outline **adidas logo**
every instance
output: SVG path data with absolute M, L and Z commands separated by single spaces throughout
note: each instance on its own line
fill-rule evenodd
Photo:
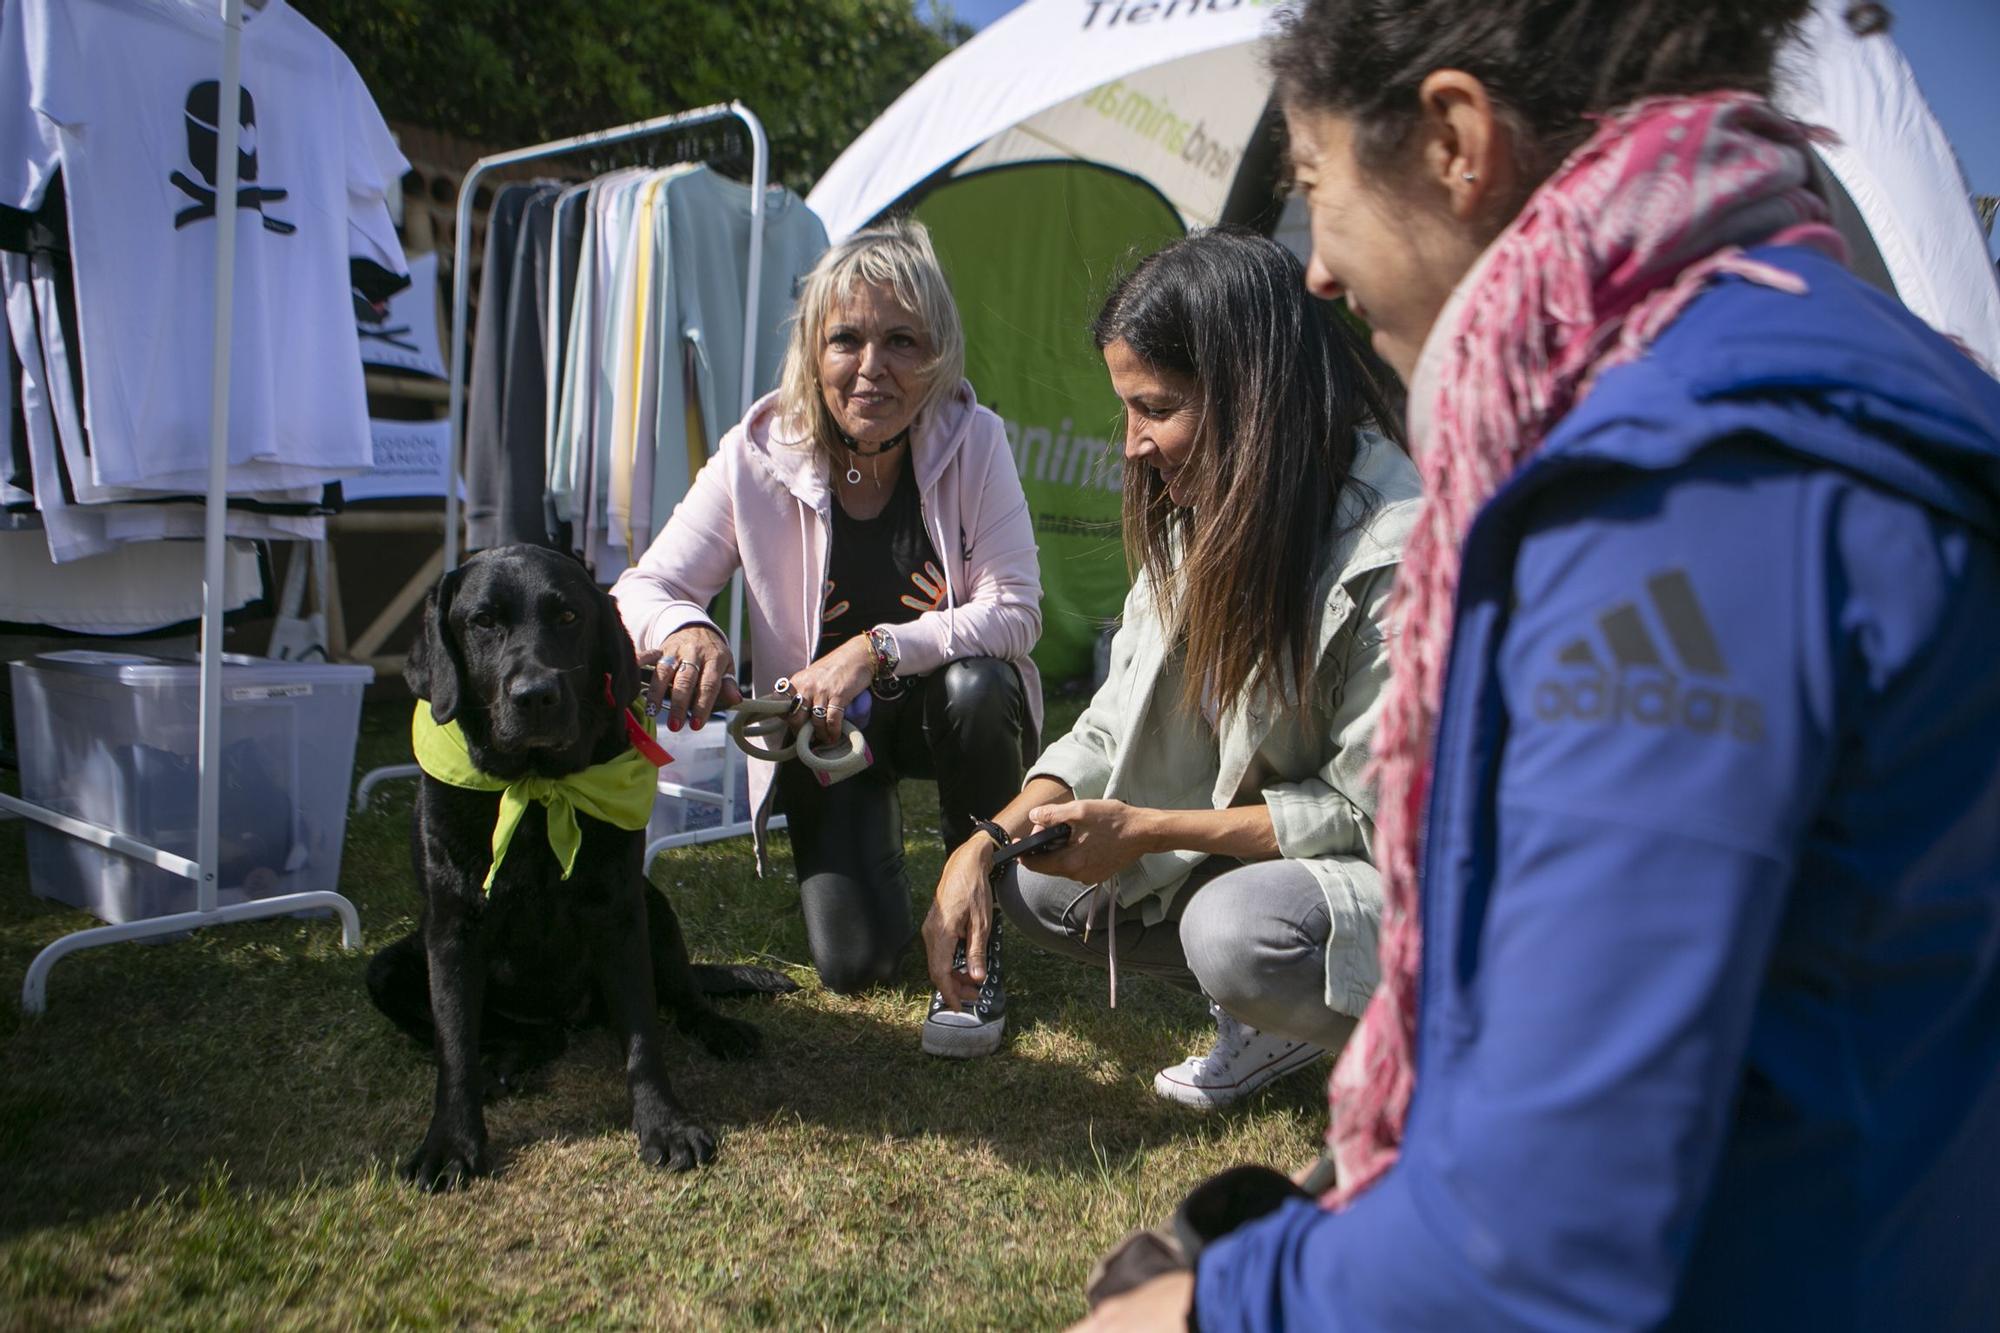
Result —
M 1609 663 L 1601 657 L 1591 638 L 1579 638 L 1562 647 L 1557 656 L 1560 674 L 1535 686 L 1532 703 L 1536 716 L 1546 721 L 1627 722 L 1645 726 L 1680 727 L 1699 735 L 1727 736 L 1743 743 L 1760 743 L 1766 734 L 1760 701 L 1726 689 L 1729 673 L 1714 632 L 1701 610 L 1685 571 L 1671 570 L 1647 579 L 1647 600 L 1674 660 L 1669 663 L 1637 603 L 1621 603 L 1598 617 L 1597 626 Z

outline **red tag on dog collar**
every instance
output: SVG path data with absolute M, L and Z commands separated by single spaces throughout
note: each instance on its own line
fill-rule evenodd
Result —
M 632 706 L 621 707 L 614 695 L 611 676 L 607 673 L 604 678 L 604 693 L 608 705 L 619 710 L 623 723 L 626 736 L 632 747 L 658 769 L 672 762 L 671 756 L 643 726 L 636 715 Z

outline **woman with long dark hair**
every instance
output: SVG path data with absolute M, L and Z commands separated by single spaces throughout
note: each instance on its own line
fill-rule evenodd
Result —
M 1068 844 L 1008 868 L 997 889 L 1009 920 L 1043 946 L 1204 991 L 1220 1028 L 1214 1049 L 1157 1074 L 1160 1095 L 1202 1107 L 1224 1104 L 1342 1044 L 1374 987 L 1379 882 L 1370 858 L 1373 800 L 1364 772 L 1387 669 L 1383 609 L 1417 491 L 1413 465 L 1383 433 L 1395 422 L 1355 336 L 1305 295 L 1301 264 L 1278 244 L 1244 232 L 1212 231 L 1189 237 L 1144 260 L 1109 294 L 1092 332 L 1124 409 L 1124 531 L 1135 574 L 1106 680 L 1071 733 L 1040 754 L 1019 797 L 950 856 L 924 933 L 937 995 L 926 1042 L 990 1033 L 997 1045 L 988 878 L 997 841 L 1066 823 Z
M 1203 1245 L 1190 1273 L 1157 1279 L 1100 1308 L 1091 1329 L 1990 1330 L 2000 1321 L 2000 732 L 2000 385 L 1918 318 L 1847 271 L 1812 174 L 1810 136 L 1769 104 L 1774 57 L 1810 0 L 1308 0 L 1287 19 L 1275 59 L 1295 178 L 1311 211 L 1311 289 L 1365 311 L 1376 346 L 1406 380 L 1425 501 L 1396 588 L 1395 668 L 1379 734 L 1383 985 L 1332 1077 L 1332 1187 Z M 1882 6 L 1854 4 L 1849 22 L 1879 28 Z

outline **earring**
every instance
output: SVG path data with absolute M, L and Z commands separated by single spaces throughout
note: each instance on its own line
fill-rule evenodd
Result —
M 1477 173 L 1468 171 L 1462 173 L 1462 180 L 1469 183 L 1477 181 Z

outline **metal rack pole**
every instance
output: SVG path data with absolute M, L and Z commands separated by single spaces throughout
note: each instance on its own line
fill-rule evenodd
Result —
M 242 0 L 223 0 L 225 35 L 218 115 L 215 306 L 213 323 L 209 463 L 204 512 L 203 612 L 199 654 L 199 707 L 197 851 L 200 877 L 196 882 L 197 912 L 214 912 L 219 889 L 219 812 L 221 789 L 221 657 L 228 450 L 234 316 L 234 275 L 239 209 L 230 205 L 237 198 Z
M 319 891 L 251 901 L 224 908 L 218 906 L 222 699 L 221 694 L 222 611 L 224 600 L 229 406 L 237 213 L 239 115 L 243 0 L 220 0 L 223 35 L 223 69 L 218 101 L 217 260 L 208 488 L 205 498 L 203 608 L 200 659 L 197 855 L 193 863 L 102 826 L 64 816 L 28 801 L 0 794 L 0 808 L 196 881 L 196 911 L 74 932 L 51 943 L 32 960 L 23 984 L 22 1008 L 29 1015 L 45 1012 L 47 976 L 55 963 L 72 952 L 121 941 L 175 935 L 208 925 L 281 916 L 307 909 L 332 909 L 341 917 L 344 947 L 357 949 L 361 941 L 358 913 L 341 894 Z
M 767 144 L 760 125 L 753 118 L 753 190 L 746 278 L 746 312 L 740 392 L 739 419 L 747 416 L 756 395 L 756 357 L 758 338 L 758 303 L 761 291 L 766 176 L 768 171 Z M 734 829 L 743 823 L 736 808 L 736 775 L 740 766 L 746 762 L 733 746 L 724 745 L 722 829 Z M 744 585 L 740 566 L 732 576 L 728 637 L 732 662 L 740 664 Z

